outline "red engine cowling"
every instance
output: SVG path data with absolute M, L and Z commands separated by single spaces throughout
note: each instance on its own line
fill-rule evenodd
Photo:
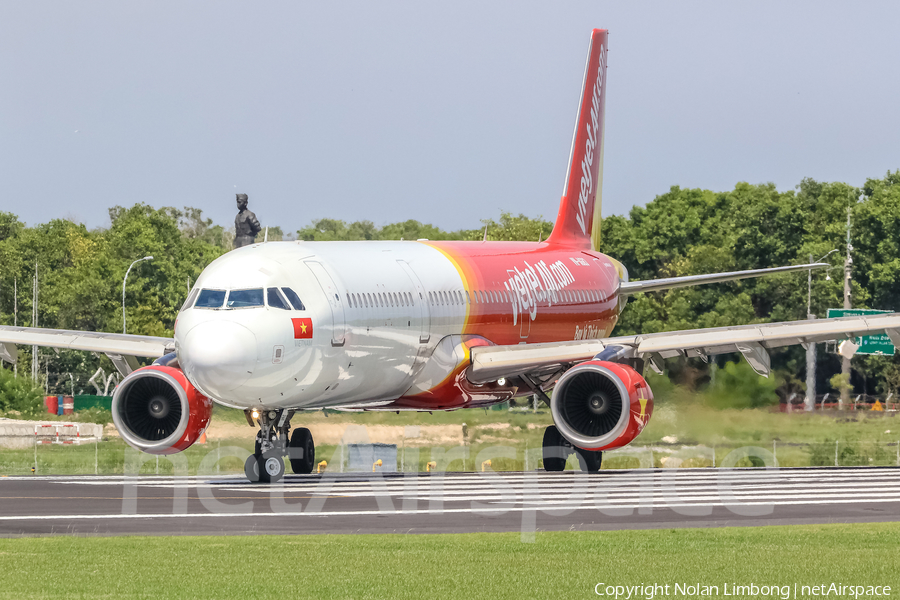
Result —
M 554 422 L 561 435 L 575 446 L 587 450 L 607 450 L 622 447 L 632 442 L 648 423 L 653 410 L 653 397 L 649 386 L 642 376 L 629 366 L 605 361 L 587 361 L 570 369 L 557 381 L 551 400 L 551 411 Z
M 180 369 L 161 365 L 151 365 L 137 370 L 127 376 L 115 389 L 112 402 L 112 412 L 114 423 L 123 439 L 131 446 L 146 453 L 162 455 L 180 452 L 191 446 L 205 431 L 210 421 L 213 402 L 196 390 Z

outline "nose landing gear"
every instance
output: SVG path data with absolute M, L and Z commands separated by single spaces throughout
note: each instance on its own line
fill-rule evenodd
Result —
M 272 483 L 281 480 L 285 473 L 285 465 L 284 456 L 288 456 L 293 472 L 301 474 L 310 474 L 315 466 L 315 445 L 310 431 L 305 428 L 297 428 L 289 438 L 290 422 L 294 410 L 271 410 L 269 411 L 260 411 L 255 418 L 259 426 L 259 432 L 257 433 L 254 452 L 246 461 L 244 467 L 246 477 L 252 482 Z M 254 417 L 247 411 L 247 421 L 254 426 Z

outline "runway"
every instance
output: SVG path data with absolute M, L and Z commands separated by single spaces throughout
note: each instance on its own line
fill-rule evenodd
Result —
M 684 469 L 608 470 L 593 474 L 570 472 L 363 474 L 289 476 L 275 485 L 251 484 L 241 477 L 126 477 L 118 476 L 0 477 L 0 536 L 64 534 L 107 535 L 391 533 L 453 533 L 487 531 L 514 531 L 526 536 L 542 530 L 597 530 L 882 521 L 900 521 L 900 468 Z

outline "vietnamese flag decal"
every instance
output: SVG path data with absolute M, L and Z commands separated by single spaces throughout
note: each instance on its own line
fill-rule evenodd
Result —
M 312 339 L 313 335 L 313 326 L 311 318 L 292 318 L 291 320 L 293 325 L 294 333 L 294 339 Z

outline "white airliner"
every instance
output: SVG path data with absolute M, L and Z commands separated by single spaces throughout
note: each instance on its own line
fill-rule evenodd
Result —
M 607 44 L 607 31 L 593 30 L 563 196 L 554 230 L 545 242 L 277 242 L 256 244 L 230 252 L 211 263 L 197 280 L 177 318 L 173 339 L 119 334 L 8 327 L 0 327 L 0 357 L 14 362 L 17 343 L 105 353 L 125 376 L 114 392 L 112 409 L 115 425 L 129 445 L 152 454 L 180 453 L 198 439 L 209 424 L 213 402 L 244 410 L 250 425 L 258 428 L 255 451 L 244 468 L 250 480 L 275 481 L 284 476 L 286 455 L 295 473 L 310 473 L 315 465 L 315 446 L 308 428 L 291 429 L 291 420 L 299 411 L 326 408 L 433 411 L 485 406 L 526 394 L 538 394 L 550 404 L 554 423 L 544 434 L 544 468 L 562 471 L 569 451 L 575 451 L 584 471 L 599 470 L 603 451 L 626 446 L 647 426 L 653 410 L 652 392 L 641 374 L 646 364 L 660 372 L 664 358 L 740 352 L 761 376 L 769 372 L 768 348 L 885 332 L 900 344 L 900 315 L 896 314 L 609 337 L 630 294 L 828 266 L 815 264 L 647 281 L 629 282 L 625 266 L 596 250 L 599 239 Z M 156 358 L 152 365 L 140 368 L 135 357 Z

